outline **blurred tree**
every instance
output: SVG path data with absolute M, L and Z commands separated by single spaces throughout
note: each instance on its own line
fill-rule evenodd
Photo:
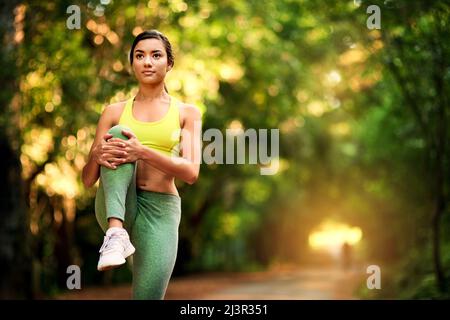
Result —
M 19 127 L 19 119 L 21 111 L 18 76 L 19 72 L 17 67 L 16 60 L 20 50 L 19 45 L 23 37 L 24 13 L 24 7 L 18 5 L 20 1 L 10 1 L 1 5 L 0 14 L 0 37 L 2 44 L 0 51 L 0 67 L 2 71 L 0 75 L 0 82 L 3 88 L 0 94 L 0 103 L 3 109 L 0 119 L 0 152 L 2 156 L 0 161 L 1 169 L 0 187 L 1 201 L 0 212 L 2 219 L 0 226 L 0 284 L 0 298 L 6 299 L 17 298 L 28 298 L 32 296 L 31 283 L 31 256 L 29 248 L 29 236 L 27 212 L 24 200 L 21 173 L 20 153 L 21 139 Z
M 363 229 L 367 259 L 381 260 L 391 266 L 403 261 L 420 265 L 409 281 L 429 283 L 429 261 L 427 257 L 429 238 L 428 212 L 434 208 L 434 264 L 440 289 L 449 261 L 439 259 L 450 241 L 438 231 L 450 225 L 443 217 L 448 203 L 448 106 L 448 3 L 371 1 L 381 7 L 382 30 L 367 30 L 367 1 L 344 1 L 340 2 L 295 0 L 279 1 L 150 1 L 145 3 L 131 0 L 109 2 L 91 1 L 81 5 L 81 29 L 68 30 L 66 25 L 68 1 L 43 2 L 30 0 L 11 2 L 2 8 L 1 27 L 4 44 L 1 50 L 2 82 L 7 90 L 2 91 L 1 100 L 8 108 L 0 117 L 2 147 L 5 151 L 4 191 L 5 220 L 2 245 L 7 273 L 2 274 L 3 292 L 15 295 L 29 295 L 10 273 L 32 274 L 31 290 L 36 297 L 65 287 L 66 269 L 69 264 L 80 264 L 89 284 L 103 280 L 95 270 L 98 246 L 101 236 L 93 214 L 94 188 L 84 191 L 79 177 L 94 135 L 99 115 L 106 104 L 127 98 L 136 92 L 136 82 L 130 72 L 127 56 L 134 36 L 145 29 L 157 28 L 172 41 L 175 54 L 175 67 L 166 78 L 170 94 L 197 105 L 205 112 L 203 129 L 216 128 L 225 133 L 226 129 L 280 128 L 279 172 L 272 176 L 260 176 L 259 165 L 202 165 L 200 180 L 190 187 L 177 180 L 183 201 L 179 255 L 175 274 L 201 270 L 259 268 L 275 262 L 306 262 L 308 251 L 307 235 L 322 219 L 335 218 L 357 225 Z M 23 261 L 20 265 L 33 271 L 12 268 L 14 258 Z M 28 263 L 27 248 L 34 262 Z M 20 209 L 23 198 L 29 206 Z
M 434 199 L 434 211 L 432 215 L 432 231 L 433 259 L 437 283 L 442 292 L 449 289 L 448 284 L 441 260 L 441 223 L 442 217 L 446 210 L 450 196 L 447 191 L 450 176 L 448 171 L 449 137 L 447 129 L 449 100 L 447 95 L 450 91 L 449 82 L 450 64 L 449 66 L 450 48 L 448 41 L 443 40 L 450 38 L 450 30 L 445 22 L 448 18 L 449 10 L 448 5 L 442 3 L 431 6 L 427 1 L 415 1 L 414 3 L 402 2 L 398 7 L 400 14 L 388 11 L 385 16 L 391 21 L 391 27 L 385 32 L 381 33 L 386 47 L 385 59 L 390 72 L 399 87 L 406 105 L 410 110 L 415 119 L 415 123 L 425 144 L 424 150 L 430 171 L 426 181 L 431 195 Z

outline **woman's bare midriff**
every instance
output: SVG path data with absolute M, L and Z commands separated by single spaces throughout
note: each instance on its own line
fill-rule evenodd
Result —
M 174 177 L 163 172 L 148 164 L 141 160 L 136 161 L 137 168 L 136 179 L 136 185 L 138 189 L 157 192 L 174 194 L 179 195 L 178 191 L 176 187 Z
M 175 184 L 175 178 L 156 168 L 148 164 L 141 160 L 137 160 L 136 163 L 137 167 L 136 178 L 136 187 L 143 190 L 150 191 L 179 195 L 178 191 Z M 116 124 L 118 124 L 120 117 L 125 107 L 126 101 L 120 103 L 118 110 Z M 182 127 L 182 121 L 180 121 L 180 127 Z

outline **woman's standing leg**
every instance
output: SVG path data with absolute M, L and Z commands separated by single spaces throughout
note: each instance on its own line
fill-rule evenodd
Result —
M 120 165 L 114 170 L 101 166 L 100 171 L 100 182 L 95 201 L 95 211 L 97 220 L 103 230 L 106 234 L 103 245 L 100 250 L 101 253 L 98 266 L 98 270 L 106 270 L 112 267 L 125 263 L 125 259 L 134 252 L 134 247 L 131 245 L 127 231 L 131 232 L 135 220 L 136 212 L 136 190 L 135 181 L 136 167 L 135 163 L 125 163 Z M 123 130 L 132 131 L 121 125 L 113 126 L 108 132 L 113 135 L 113 137 L 125 140 L 129 139 L 120 132 Z M 125 228 L 117 227 L 111 227 L 111 219 L 115 219 Z
M 181 218 L 181 200 L 179 196 L 170 194 L 141 190 L 137 190 L 138 205 L 136 219 L 131 238 L 136 248 L 136 252 L 133 258 L 133 295 L 134 299 L 148 299 L 157 300 L 164 299 L 165 293 L 171 277 L 177 256 L 178 242 L 178 230 Z

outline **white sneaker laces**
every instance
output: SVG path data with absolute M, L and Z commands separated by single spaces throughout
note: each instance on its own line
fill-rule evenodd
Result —
M 104 236 L 104 241 L 99 251 L 101 253 L 109 251 L 113 251 L 118 249 L 122 251 L 124 250 L 122 243 L 121 235 L 116 233 L 109 236 Z

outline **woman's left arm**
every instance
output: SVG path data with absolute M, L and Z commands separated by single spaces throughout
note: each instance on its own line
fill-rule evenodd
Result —
M 161 154 L 149 148 L 142 145 L 138 140 L 135 135 L 127 131 L 123 131 L 123 134 L 127 136 L 130 140 L 125 141 L 125 148 L 126 154 L 123 158 L 123 163 L 128 162 L 133 162 L 137 160 L 142 160 L 164 172 L 182 180 L 189 184 L 195 183 L 198 178 L 201 158 L 201 149 L 202 143 L 201 136 L 202 118 L 201 113 L 198 108 L 192 105 L 185 105 L 185 115 L 184 124 L 181 133 L 181 137 L 180 146 L 181 156 L 174 156 L 172 157 Z

